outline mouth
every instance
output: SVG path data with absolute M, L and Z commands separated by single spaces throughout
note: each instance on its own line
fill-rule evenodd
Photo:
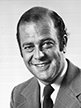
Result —
M 39 71 L 43 71 L 49 68 L 51 61 L 47 62 L 46 62 L 33 64 Z

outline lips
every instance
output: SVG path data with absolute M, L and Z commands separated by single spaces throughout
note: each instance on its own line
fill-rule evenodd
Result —
M 48 68 L 50 65 L 51 61 L 47 62 L 46 62 L 33 64 L 39 71 L 42 71 L 48 69 Z
M 44 62 L 46 63 L 41 63 L 35 64 L 33 65 L 41 67 L 42 65 L 42 67 L 50 63 L 51 62 Z

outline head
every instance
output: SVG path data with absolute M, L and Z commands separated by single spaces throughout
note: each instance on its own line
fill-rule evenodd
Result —
M 26 66 L 32 74 L 40 80 L 47 83 L 50 83 L 57 78 L 62 71 L 64 67 L 64 50 L 67 44 L 67 34 L 66 30 L 65 25 L 61 17 L 55 12 L 45 8 L 41 7 L 34 7 L 25 12 L 21 17 L 18 23 L 17 28 L 17 39 L 19 46 L 21 54 L 26 65 Z

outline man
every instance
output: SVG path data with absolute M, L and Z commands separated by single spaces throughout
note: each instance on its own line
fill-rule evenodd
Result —
M 11 108 L 81 108 L 81 70 L 77 67 L 72 64 L 68 59 L 65 59 L 65 55 L 64 55 L 68 39 L 68 34 L 67 34 L 65 25 L 61 17 L 55 12 L 45 8 L 41 7 L 33 7 L 24 13 L 21 17 L 18 23 L 17 28 L 17 39 L 22 57 L 26 66 L 29 70 L 34 76 L 34 77 L 27 81 L 23 83 L 16 86 L 12 92 L 11 101 Z M 45 87 L 50 87 L 46 89 L 48 93 L 45 95 L 44 91 L 45 91 Z M 52 88 L 52 92 L 51 90 L 47 90 L 51 88 Z

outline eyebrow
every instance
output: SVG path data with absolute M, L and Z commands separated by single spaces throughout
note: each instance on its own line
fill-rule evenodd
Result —
M 23 48 L 25 45 L 32 45 L 32 43 L 31 42 L 27 43 L 28 42 L 22 44 Z
M 54 43 L 56 42 L 52 39 L 48 37 L 49 38 L 45 38 L 41 40 L 41 42 L 48 41 L 53 41 Z
M 52 42 L 56 43 L 54 40 L 48 37 L 41 39 L 39 43 L 42 43 L 46 41 L 54 41 Z M 22 44 L 22 48 L 23 47 L 26 45 L 33 45 L 33 43 L 31 42 L 26 42 Z

